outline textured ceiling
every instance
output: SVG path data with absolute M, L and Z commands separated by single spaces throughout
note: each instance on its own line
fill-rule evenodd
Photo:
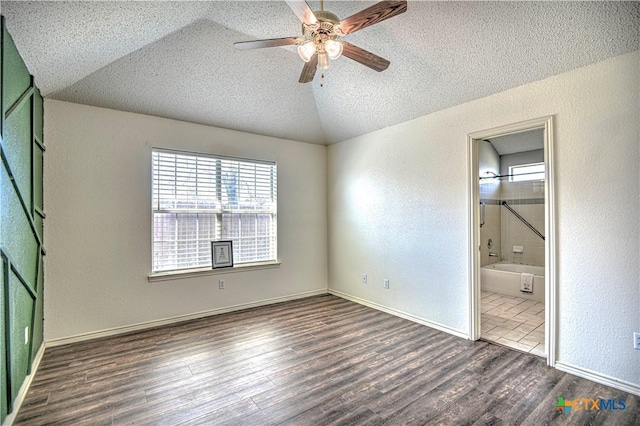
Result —
M 564 2 L 409 2 L 407 12 L 344 38 L 348 41 L 392 61 L 386 72 L 378 73 L 344 57 L 332 63 L 331 69 L 325 72 L 324 87 L 319 86 L 319 71 L 311 84 L 297 83 L 303 64 L 293 46 L 245 51 L 236 51 L 232 42 L 299 35 L 300 23 L 284 1 L 110 2 L 89 1 L 71 2 L 0 2 L 0 7 L 12 35 L 43 95 L 56 99 L 183 120 L 300 141 L 326 144 L 340 141 L 468 101 L 640 49 L 640 2 Z M 344 18 L 376 2 L 351 1 L 325 1 L 325 8 Z M 318 2 L 308 1 L 312 9 L 318 9 Z

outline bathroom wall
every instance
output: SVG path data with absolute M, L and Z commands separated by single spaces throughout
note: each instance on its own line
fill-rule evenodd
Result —
M 504 207 L 500 206 L 501 240 L 501 260 L 510 262 L 540 266 L 544 266 L 544 241 Z M 544 209 L 544 181 L 509 182 L 508 178 L 503 178 L 500 187 L 500 198 L 506 202 L 535 228 L 544 235 L 545 230 Z M 501 156 L 500 161 L 501 175 L 509 174 L 509 166 L 542 162 L 544 161 L 544 150 L 531 151 Z M 517 253 L 513 251 L 513 246 L 523 246 L 523 252 Z
M 485 223 L 480 227 L 481 255 L 481 265 L 483 266 L 500 261 L 500 257 L 490 257 L 488 252 L 500 253 L 501 247 L 501 232 L 500 211 L 501 207 L 499 203 L 500 197 L 500 183 L 499 179 L 481 179 L 479 184 L 480 192 L 480 202 L 484 203 L 485 215 L 484 214 Z M 486 141 L 479 141 L 479 176 L 483 177 L 494 174 L 496 175 L 500 173 L 500 157 L 490 142 Z M 488 247 L 488 240 L 492 240 L 492 248 Z

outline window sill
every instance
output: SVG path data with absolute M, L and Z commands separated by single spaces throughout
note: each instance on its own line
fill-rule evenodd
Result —
M 161 272 L 153 273 L 148 276 L 148 281 L 151 282 L 164 281 L 212 275 L 226 274 L 231 273 L 268 269 L 279 268 L 282 262 L 275 261 L 277 262 L 253 263 L 242 264 L 229 268 L 221 268 L 217 269 L 207 268 L 202 268 L 174 271 Z

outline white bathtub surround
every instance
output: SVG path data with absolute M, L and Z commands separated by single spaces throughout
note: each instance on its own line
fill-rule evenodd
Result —
M 481 290 L 520 298 L 538 301 L 544 304 L 545 300 L 545 286 L 544 267 L 540 266 L 514 264 L 502 262 L 481 267 Z M 522 292 L 521 289 L 523 274 L 533 274 L 532 292 Z
M 490 292 L 482 291 L 481 296 L 481 325 L 482 329 L 481 338 L 501 344 L 512 348 L 539 356 L 545 357 L 544 334 L 544 303 L 517 297 L 512 297 Z
M 485 178 L 480 180 L 479 186 L 480 200 L 483 204 L 484 212 L 484 223 L 480 229 L 481 238 L 480 247 L 481 265 L 486 265 L 501 261 L 500 254 L 502 245 L 501 240 L 501 228 L 500 183 L 500 179 L 486 178 L 488 176 L 500 175 L 500 157 L 491 143 L 487 141 L 479 141 L 479 176 Z M 497 253 L 498 257 L 489 256 L 489 253 Z
M 545 270 L 544 266 L 540 266 L 524 264 L 515 264 L 508 262 L 500 262 L 487 266 L 487 269 L 490 269 L 508 272 L 517 273 L 528 273 L 543 277 L 544 279 L 544 274 Z
M 501 228 L 502 260 L 514 263 L 521 263 L 535 265 L 544 265 L 545 253 L 545 242 L 507 209 L 501 206 L 500 219 Z M 503 195 L 503 200 L 507 201 L 511 207 L 529 222 L 535 229 L 544 234 L 545 230 L 544 210 L 545 210 L 544 202 L 541 198 L 545 194 L 536 194 L 531 193 L 516 195 L 518 199 Z M 522 186 L 527 186 L 531 189 L 539 182 L 516 182 Z M 523 248 L 519 251 L 513 250 L 514 246 Z M 512 185 L 515 183 L 509 183 L 505 185 Z

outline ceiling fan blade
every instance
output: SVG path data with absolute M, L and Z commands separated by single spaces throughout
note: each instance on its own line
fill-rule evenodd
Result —
M 394 16 L 404 13 L 407 9 L 407 1 L 382 1 L 353 15 L 343 20 L 338 24 L 343 34 L 349 34 L 385 20 Z
M 294 45 L 298 42 L 298 38 L 294 37 L 290 37 L 284 38 L 269 39 L 249 41 L 239 42 L 234 43 L 235 48 L 239 50 L 246 50 L 260 48 L 274 47 L 290 45 Z
M 390 64 L 388 60 L 367 51 L 350 43 L 342 41 L 343 47 L 342 55 L 360 63 L 376 71 L 380 72 L 386 70 Z
M 317 69 L 318 55 L 314 53 L 309 62 L 306 62 L 304 66 L 301 74 L 299 80 L 300 83 L 306 83 L 311 82 L 314 78 Z
M 304 23 L 308 25 L 313 25 L 317 23 L 317 20 L 313 12 L 305 0 L 285 0 L 286 2 L 299 19 Z

